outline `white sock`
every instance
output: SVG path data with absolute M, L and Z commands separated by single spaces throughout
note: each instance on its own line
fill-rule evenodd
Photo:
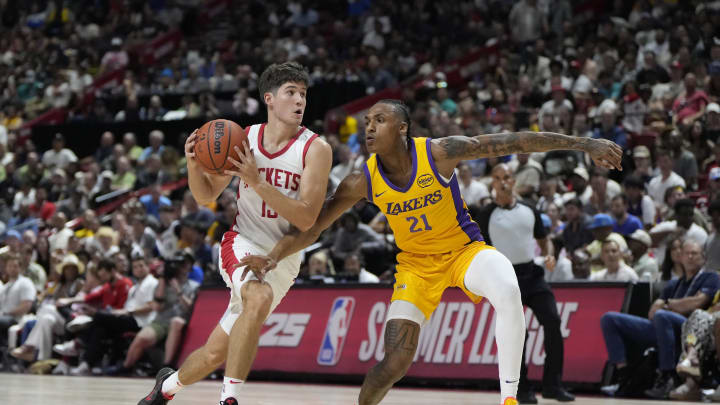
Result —
M 508 397 L 516 398 L 525 336 L 525 321 L 520 292 L 515 272 L 509 260 L 496 250 L 483 250 L 476 255 L 465 274 L 464 281 L 466 288 L 474 294 L 486 297 L 493 306 L 496 312 L 495 338 L 497 346 L 499 372 L 502 402 Z
M 185 387 L 179 380 L 179 373 L 180 372 L 176 371 L 167 378 L 163 383 L 162 389 L 162 393 L 168 396 L 173 396 L 182 389 Z
M 501 377 L 500 384 L 501 399 L 504 403 L 505 398 L 511 397 L 516 398 L 517 394 L 519 379 L 509 380 Z
M 230 397 L 237 399 L 241 390 L 242 386 L 244 385 L 244 381 L 239 379 L 225 376 L 223 382 L 223 388 L 221 394 L 221 402 Z

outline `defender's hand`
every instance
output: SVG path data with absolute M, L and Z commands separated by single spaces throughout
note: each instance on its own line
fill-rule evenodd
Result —
M 613 142 L 605 139 L 589 139 L 589 142 L 585 150 L 590 156 L 596 165 L 609 169 L 613 169 L 622 170 L 621 160 L 622 161 L 623 152 L 621 147 Z
M 260 255 L 249 255 L 240 259 L 237 267 L 245 266 L 243 273 L 241 277 L 241 282 L 245 278 L 248 272 L 251 270 L 260 281 L 264 281 L 264 275 L 275 268 L 277 264 L 275 260 L 268 256 Z

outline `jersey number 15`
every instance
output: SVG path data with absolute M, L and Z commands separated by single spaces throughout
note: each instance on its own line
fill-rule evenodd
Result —
M 272 210 L 270 207 L 266 206 L 266 204 L 264 200 L 262 203 L 262 211 L 261 216 L 263 217 L 272 218 L 276 218 L 278 217 L 278 213 Z

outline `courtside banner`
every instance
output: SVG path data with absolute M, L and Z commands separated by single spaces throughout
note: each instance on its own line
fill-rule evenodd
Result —
M 383 357 L 383 328 L 392 289 L 388 287 L 335 288 L 326 286 L 314 288 L 293 288 L 265 323 L 259 342 L 260 348 L 252 370 L 286 372 L 361 375 Z M 407 375 L 420 378 L 497 379 L 497 356 L 494 338 L 494 310 L 486 300 L 475 306 L 458 288 L 446 290 L 441 303 L 421 332 L 415 360 Z M 570 382 L 599 383 L 607 355 L 600 327 L 600 318 L 606 311 L 621 311 L 627 290 L 626 284 L 576 285 L 553 286 L 557 300 L 565 346 L 564 380 Z M 229 294 L 227 290 L 203 290 L 199 294 L 181 352 L 181 362 L 193 350 L 202 345 L 226 309 Z M 526 309 L 528 332 L 526 359 L 532 379 L 540 379 L 545 357 L 542 328 L 530 310 Z

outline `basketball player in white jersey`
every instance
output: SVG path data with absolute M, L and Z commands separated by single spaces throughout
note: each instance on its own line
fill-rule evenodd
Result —
M 196 139 L 194 132 L 185 143 L 190 191 L 199 204 L 207 204 L 216 200 L 236 175 L 240 178 L 237 194 L 238 212 L 231 230 L 224 234 L 221 243 L 219 271 L 231 291 L 228 308 L 204 345 L 189 356 L 177 372 L 167 367 L 159 371 L 153 391 L 140 401 L 139 405 L 167 404 L 183 387 L 200 381 L 226 361 L 225 375 L 220 405 L 237 405 L 239 394 L 256 354 L 260 332 L 264 321 L 279 303 L 293 283 L 300 266 L 299 256 L 291 256 L 278 265 L 276 271 L 267 274 L 263 280 L 239 267 L 238 260 L 246 255 L 267 254 L 292 226 L 307 231 L 314 223 L 323 205 L 332 159 L 331 147 L 315 134 L 300 125 L 306 104 L 306 94 L 309 78 L 302 66 L 293 61 L 269 66 L 261 75 L 258 86 L 268 111 L 268 122 L 247 128 L 248 141 L 239 161 L 232 161 L 237 168 L 222 175 L 207 175 L 194 158 L 193 149 Z

